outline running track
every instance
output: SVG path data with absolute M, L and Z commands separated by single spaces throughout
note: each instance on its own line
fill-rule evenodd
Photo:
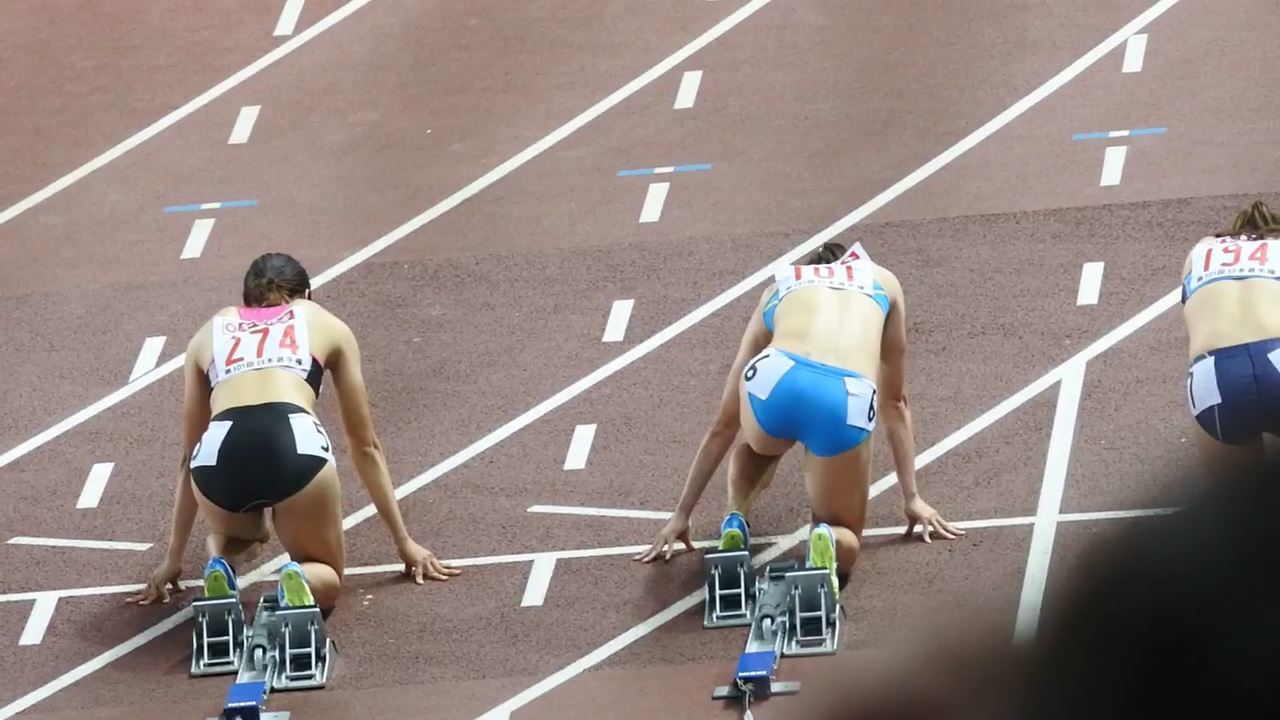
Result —
M 267 249 L 294 252 L 323 283 L 316 297 L 347 319 L 361 338 L 378 423 L 415 537 L 448 558 L 477 558 L 459 580 L 419 588 L 377 568 L 352 576 L 346 604 L 328 623 L 339 644 L 337 675 L 325 692 L 274 696 L 270 704 L 299 718 L 474 717 L 734 717 L 708 695 L 730 675 L 743 633 L 701 631 L 698 606 L 678 605 L 701 581 L 696 557 L 641 569 L 621 550 L 566 552 L 647 544 L 661 520 L 527 512 L 535 504 L 663 511 L 671 508 L 759 286 L 718 295 L 833 226 L 896 271 L 909 292 L 912 385 L 924 496 L 951 519 L 976 522 L 965 540 L 932 546 L 875 536 L 844 602 L 849 614 L 841 657 L 784 664 L 784 674 L 802 679 L 938 626 L 985 617 L 1008 629 L 1034 618 L 1039 575 L 1046 609 L 1087 542 L 1180 502 L 1188 489 L 1158 479 L 1193 456 L 1182 398 L 1184 340 L 1170 294 L 1188 241 L 1216 229 L 1239 203 L 1278 191 L 1268 153 L 1276 121 L 1235 107 L 1256 88 L 1245 68 L 1280 59 L 1280 50 L 1236 39 L 1241 27 L 1266 38 L 1280 29 L 1266 2 L 1243 0 L 1229 17 L 1207 2 L 976 3 L 942 13 L 878 2 L 691 0 L 524 3 L 306 0 L 291 33 L 273 36 L 283 3 L 179 2 L 164 13 L 69 2 L 17 2 L 0 33 L 6 76 L 0 199 L 0 287 L 7 305 L 0 441 L 5 535 L 163 543 L 171 495 L 181 381 L 163 370 L 210 311 L 234 300 L 246 262 Z M 0 676 L 5 678 L 0 717 L 200 718 L 215 715 L 227 682 L 186 678 L 189 628 L 175 607 L 133 608 L 104 586 L 141 581 L 161 550 L 89 549 L 0 543 Z M 396 558 L 348 462 L 343 465 L 351 567 L 380 566 Z M 790 537 L 808 519 L 796 460 L 788 457 L 752 524 L 757 533 Z M 23 200 L 173 110 L 176 120 L 33 204 Z M 60 422 L 126 385 L 145 338 L 163 336 L 160 368 L 98 411 Z M 897 489 L 880 482 L 870 527 L 900 525 Z M 715 481 L 694 520 L 698 538 L 711 539 L 724 491 Z M 94 463 L 115 463 L 95 507 L 77 508 Z M 576 426 L 596 426 L 582 469 L 563 469 Z M 1096 303 L 1077 305 L 1084 263 L 1104 263 Z M 601 342 L 611 306 L 635 301 L 620 341 Z M 243 106 L 261 108 L 245 143 L 227 144 Z M 215 220 L 198 257 L 180 258 L 200 218 Z M 254 199 L 254 206 L 165 213 L 169 205 Z M 651 183 L 670 183 L 660 212 L 639 223 Z M 691 164 L 711 168 L 656 176 L 620 176 L 620 170 Z M 1074 141 L 1077 133 L 1164 127 L 1163 133 Z M 686 70 L 703 73 L 691 106 L 675 109 Z M 1147 36 L 1140 70 L 1125 61 L 1133 31 Z M 755 708 L 761 719 L 796 709 L 787 698 Z M 202 544 L 199 525 L 184 567 L 195 578 Z M 875 449 L 878 475 L 893 470 L 884 440 Z M 191 107 L 182 105 L 228 78 L 241 78 Z M 320 412 L 336 428 L 336 403 L 326 395 Z M 343 260 L 381 238 L 380 253 Z

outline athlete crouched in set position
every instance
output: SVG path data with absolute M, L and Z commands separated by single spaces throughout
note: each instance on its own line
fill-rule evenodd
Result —
M 879 417 L 886 424 L 909 522 L 907 536 L 921 523 L 924 541 L 931 542 L 932 532 L 950 540 L 961 534 L 921 498 L 916 487 L 913 432 L 905 392 L 906 328 L 902 288 L 893 273 L 872 263 L 858 243 L 849 251 L 840 243 L 826 243 L 799 265 L 780 268 L 762 296 L 744 334 L 723 393 L 719 415 L 703 439 L 674 514 L 649 550 L 635 558 L 648 563 L 664 553 L 668 560 L 677 539 L 691 551 L 690 516 L 707 483 L 741 430 L 744 439 L 733 449 L 728 472 L 728 513 L 719 530 L 721 550 L 749 547 L 747 514 L 761 491 L 771 482 L 780 457 L 799 441 L 805 448 L 804 472 L 814 524 L 809 538 L 807 566 L 829 569 L 835 594 L 842 590 L 858 557 L 868 501 L 872 432 Z
M 278 596 L 283 607 L 317 604 L 324 612 L 332 609 L 340 595 L 345 558 L 340 482 L 327 433 L 314 412 L 325 368 L 332 374 L 356 470 L 391 533 L 405 568 L 421 585 L 423 576 L 442 581 L 460 572 L 445 565 L 408 535 L 398 508 L 383 451 L 374 431 L 357 342 L 348 325 L 311 300 L 310 281 L 305 269 L 288 254 L 270 253 L 255 259 L 244 276 L 243 307 L 224 307 L 193 336 L 186 353 L 182 468 L 176 494 L 168 552 L 142 592 L 128 599 L 142 605 L 169 600 L 169 586 L 179 591 L 180 564 L 198 508 L 211 527 L 206 546 L 211 557 L 204 571 L 205 596 L 218 597 L 238 593 L 234 564 L 252 559 L 269 539 L 264 509 L 270 508 L 272 524 L 291 561 L 280 570 Z
M 1264 434 L 1280 435 L 1280 281 L 1280 219 L 1259 200 L 1238 213 L 1229 231 L 1199 240 L 1184 262 L 1182 295 L 1183 313 L 1189 337 L 1190 368 L 1186 384 L 1189 407 L 1202 432 L 1197 434 L 1201 462 L 1212 471 L 1256 464 L 1265 460 Z

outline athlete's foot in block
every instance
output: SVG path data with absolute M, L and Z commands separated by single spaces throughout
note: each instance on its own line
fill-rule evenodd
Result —
M 220 556 L 215 556 L 209 560 L 205 567 L 204 574 L 204 596 L 208 598 L 217 598 L 233 596 L 238 593 L 238 586 L 233 568 L 227 560 Z
M 302 568 L 297 562 L 289 562 L 281 568 L 277 594 L 280 607 L 302 607 L 316 605 L 315 600 Z
M 720 530 L 719 551 L 730 551 L 746 549 L 749 545 L 749 529 L 745 519 L 740 513 L 730 512 L 723 521 Z
M 830 575 L 830 585 L 833 596 L 838 599 L 840 590 L 837 569 L 836 546 L 834 532 L 827 524 L 818 524 L 810 532 L 806 568 L 821 568 L 827 570 Z

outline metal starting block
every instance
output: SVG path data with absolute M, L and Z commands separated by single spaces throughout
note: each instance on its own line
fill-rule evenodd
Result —
M 704 592 L 704 628 L 743 626 L 751 624 L 757 596 L 756 578 L 752 571 L 749 550 L 709 551 L 704 554 L 704 560 L 707 571 Z
M 267 697 L 272 690 L 283 691 L 323 688 L 330 674 L 333 647 L 318 606 L 281 608 L 274 593 L 266 593 L 261 597 L 251 626 L 245 632 L 243 615 L 237 597 L 195 600 L 196 626 L 193 632 L 192 675 L 224 674 L 236 671 L 236 680 L 228 689 L 221 716 L 208 720 L 288 720 L 288 712 L 264 712 Z M 216 642 L 226 642 L 224 625 L 233 626 L 239 622 L 240 633 L 231 633 L 234 652 L 218 654 L 208 648 L 221 646 Z
M 201 598 L 194 601 L 192 606 L 195 622 L 192 632 L 192 655 L 190 673 L 192 677 L 235 673 L 239 671 L 243 658 L 247 635 L 243 610 L 238 597 L 230 596 L 221 598 Z
M 788 607 L 789 621 L 787 626 L 788 634 L 783 652 L 784 656 L 834 655 L 838 646 L 840 623 L 839 604 L 836 600 L 834 590 L 830 587 L 831 575 L 826 569 L 794 569 L 786 573 L 785 578 L 789 596 Z
M 767 567 L 756 587 L 757 591 L 750 631 L 744 650 L 739 659 L 732 685 L 720 686 L 713 690 L 712 698 L 716 700 L 741 699 L 745 720 L 751 720 L 750 704 L 753 700 L 767 698 L 773 695 L 786 695 L 799 693 L 799 682 L 779 682 L 773 677 L 779 660 L 784 654 L 784 648 L 791 634 L 792 614 L 790 610 L 792 587 L 787 578 L 797 564 L 793 562 Z

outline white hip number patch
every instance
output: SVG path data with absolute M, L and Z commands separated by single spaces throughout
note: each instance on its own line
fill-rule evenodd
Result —
M 1212 407 L 1222 402 L 1216 374 L 1215 358 L 1211 356 L 1196 361 L 1191 367 L 1187 381 L 1187 401 L 1193 415 L 1197 415 L 1204 410 Z
M 767 400 L 772 390 L 784 375 L 795 365 L 794 361 L 782 353 L 769 349 L 756 356 L 748 365 L 743 375 L 747 392 L 762 400 Z
M 847 424 L 866 430 L 870 432 L 874 430 L 878 413 L 877 404 L 877 388 L 871 380 L 861 377 L 845 377 L 845 387 L 847 394 Z
M 329 438 L 318 418 L 306 413 L 292 413 L 289 418 L 298 454 L 317 456 L 333 462 L 334 459 Z

